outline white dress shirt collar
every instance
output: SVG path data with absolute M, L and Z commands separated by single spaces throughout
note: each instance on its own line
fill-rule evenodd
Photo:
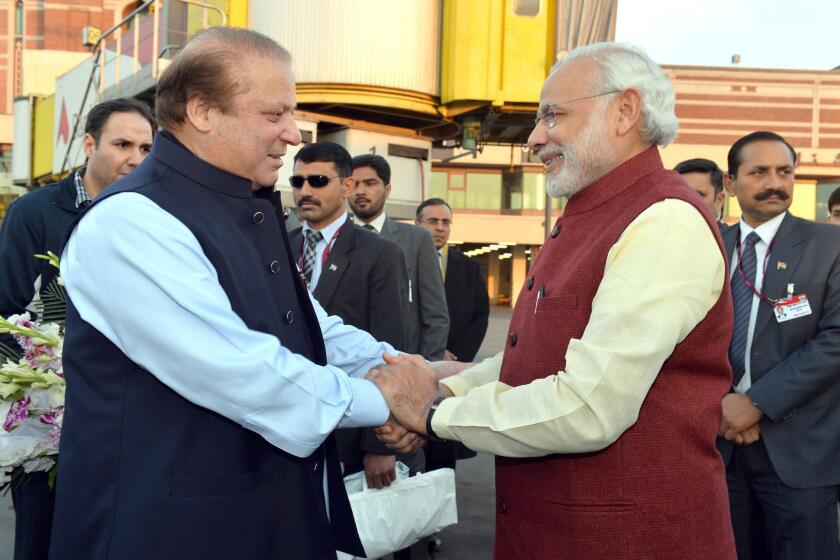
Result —
M 329 242 L 333 236 L 348 219 L 347 214 L 341 213 L 337 219 L 319 230 L 316 230 L 321 232 L 325 242 Z M 303 230 L 315 230 L 309 223 L 308 221 L 304 221 Z
M 386 216 L 385 212 L 383 210 L 376 218 L 369 223 L 374 228 L 377 233 L 381 233 L 382 227 L 383 227 Z M 365 226 L 365 222 L 353 214 L 353 222 L 357 225 L 363 227 Z
M 754 228 L 745 223 L 742 216 L 740 223 L 740 237 L 741 243 L 744 243 L 747 236 L 754 230 L 765 245 L 770 245 L 778 230 L 787 212 L 783 212 L 775 217 Z

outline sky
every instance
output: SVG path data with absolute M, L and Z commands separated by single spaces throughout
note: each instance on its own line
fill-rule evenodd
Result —
M 657 63 L 717 66 L 730 66 L 732 54 L 741 54 L 740 67 L 761 68 L 786 68 L 828 70 L 840 66 L 840 0 L 618 0 L 618 15 L 615 40 L 642 46 Z

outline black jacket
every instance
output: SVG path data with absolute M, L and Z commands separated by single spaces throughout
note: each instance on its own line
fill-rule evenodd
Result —
M 475 357 L 485 336 L 488 325 L 489 303 L 487 288 L 478 263 L 455 249 L 449 247 L 446 266 L 445 287 L 447 304 L 450 322 L 447 348 L 461 362 L 471 362 Z
M 405 346 L 404 319 L 401 298 L 407 279 L 405 266 L 400 249 L 395 243 L 355 225 L 348 219 L 339 232 L 312 294 L 328 314 L 340 317 L 344 323 L 368 332 L 377 340 L 387 342 L 401 351 Z M 373 429 L 344 429 L 337 432 L 339 456 L 346 469 L 345 475 L 363 469 L 362 459 L 365 453 L 388 455 L 395 454 L 374 436 Z M 302 227 L 289 232 L 292 253 L 298 260 L 301 253 L 303 241 Z M 405 455 L 401 454 L 397 457 L 413 470 L 420 467 L 421 455 L 419 451 Z
M 32 302 L 37 292 L 47 287 L 58 274 L 58 270 L 44 260 L 34 258 L 36 254 L 46 254 L 49 250 L 60 256 L 66 234 L 71 224 L 80 212 L 75 206 L 76 191 L 73 172 L 60 182 L 44 186 L 21 197 L 12 203 L 0 227 L 0 315 L 5 317 L 25 311 Z M 0 341 L 7 344 L 12 340 L 6 334 Z

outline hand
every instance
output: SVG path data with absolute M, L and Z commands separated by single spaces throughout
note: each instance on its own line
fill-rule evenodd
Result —
M 456 356 L 448 350 L 445 350 L 443 358 L 444 361 L 456 361 L 458 360 L 457 356 Z
M 757 424 L 745 431 L 735 435 L 734 443 L 741 446 L 747 446 L 752 444 L 756 442 L 760 439 L 760 429 L 758 424 Z
M 435 373 L 420 356 L 405 356 L 397 357 L 386 353 L 382 356 L 387 364 L 373 369 L 365 376 L 377 385 L 384 397 L 396 421 L 409 431 L 426 436 L 425 426 L 427 413 L 438 394 L 438 379 Z
M 749 396 L 744 394 L 730 393 L 725 396 L 722 401 L 722 417 L 719 435 L 730 441 L 735 441 L 737 435 L 751 428 L 757 424 L 763 416 L 763 412 L 753 403 Z
M 365 475 L 368 487 L 378 489 L 389 486 L 396 478 L 396 458 L 392 455 L 383 455 L 371 453 L 366 453 L 363 458 L 363 463 Z
M 455 375 L 466 369 L 470 368 L 475 364 L 471 363 L 465 363 L 454 361 L 436 361 L 428 364 L 431 369 L 435 372 L 439 380 Z
M 425 439 L 414 433 L 408 431 L 390 416 L 388 422 L 384 425 L 374 429 L 377 438 L 384 443 L 390 448 L 399 453 L 409 453 L 413 451 L 426 443 Z

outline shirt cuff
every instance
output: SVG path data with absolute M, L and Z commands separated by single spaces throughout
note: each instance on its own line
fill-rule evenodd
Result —
M 356 428 L 381 426 L 387 422 L 390 412 L 384 397 L 376 384 L 367 379 L 349 378 L 348 382 L 353 394 L 351 402 L 338 426 L 340 428 Z
M 458 438 L 449 426 L 451 417 L 459 404 L 463 401 L 463 397 L 449 397 L 441 401 L 431 419 L 432 429 L 439 439 L 453 440 L 458 441 Z
M 459 397 L 464 395 L 473 388 L 472 384 L 464 378 L 458 375 L 453 375 L 440 381 L 441 384 L 446 386 L 452 391 L 453 395 Z

